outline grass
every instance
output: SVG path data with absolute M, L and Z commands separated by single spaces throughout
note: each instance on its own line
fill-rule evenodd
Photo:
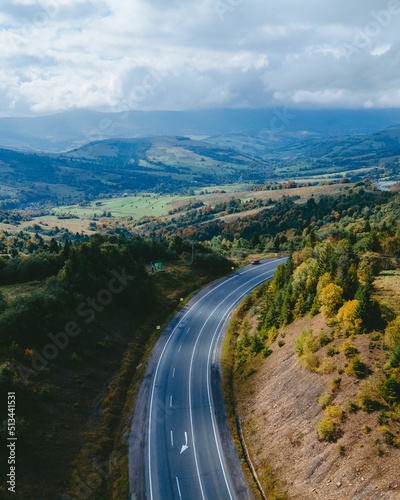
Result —
M 130 216 L 135 219 L 139 219 L 146 216 L 152 215 L 159 217 L 167 214 L 172 207 L 173 202 L 181 198 L 180 196 L 158 195 L 151 195 L 141 196 L 132 196 L 95 200 L 86 206 L 73 205 L 58 207 L 52 210 L 55 214 L 70 213 L 85 219 L 92 218 L 96 215 L 101 216 L 103 212 L 111 212 L 112 215 L 119 217 Z
M 399 315 L 400 313 L 400 269 L 395 269 L 397 270 L 382 271 L 374 283 L 374 287 L 376 291 L 374 297 L 381 301 L 386 303 L 394 308 L 396 314 Z

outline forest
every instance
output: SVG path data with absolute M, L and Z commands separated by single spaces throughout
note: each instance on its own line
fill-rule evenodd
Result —
M 52 456 L 62 442 L 70 461 L 65 473 L 70 478 L 76 467 L 89 470 L 90 456 L 106 458 L 117 442 L 121 406 L 125 402 L 132 377 L 154 329 L 154 321 L 163 322 L 196 287 L 229 273 L 232 267 L 244 264 L 248 255 L 270 256 L 278 253 L 289 256 L 287 263 L 279 268 L 273 280 L 260 288 L 256 333 L 239 337 L 235 349 L 236 369 L 246 374 L 253 359 L 268 358 L 276 348 L 279 333 L 286 325 L 308 315 L 326 314 L 339 333 L 350 341 L 344 348 L 349 353 L 346 371 L 361 380 L 368 378 L 368 365 L 352 348 L 354 337 L 375 334 L 372 346 L 386 350 L 388 363 L 373 396 L 366 394 L 353 404 L 378 413 L 388 440 L 397 446 L 395 426 L 398 421 L 400 342 L 398 319 L 393 309 L 375 298 L 374 281 L 380 273 L 397 269 L 400 256 L 399 195 L 374 191 L 359 184 L 338 195 L 324 196 L 301 203 L 289 194 L 279 201 L 231 200 L 210 208 L 194 201 L 190 211 L 172 213 L 171 228 L 161 226 L 145 237 L 132 233 L 118 235 L 96 234 L 92 236 L 60 232 L 51 236 L 25 232 L 0 234 L 0 389 L 2 394 L 11 387 L 18 391 L 20 447 L 22 457 L 36 456 L 39 474 L 40 457 L 35 451 L 40 441 Z M 296 351 L 303 366 L 317 373 L 329 371 L 339 348 L 332 346 L 332 337 L 315 337 L 306 332 L 298 341 Z M 93 410 L 85 399 L 85 391 L 95 395 L 116 370 L 121 372 L 109 387 L 110 394 Z M 341 420 L 327 414 L 320 435 L 333 440 Z M 208 220 L 208 216 L 236 214 L 254 208 L 262 212 L 228 221 Z M 65 411 L 81 432 L 61 434 L 59 424 Z M 165 259 L 168 269 L 163 273 L 150 273 L 150 261 Z M 113 484 L 124 490 L 125 478 L 113 475 L 112 483 L 102 484 L 102 495 Z M 93 432 L 83 438 L 88 418 L 97 422 Z M 137 326 L 135 336 L 126 325 L 132 322 Z M 53 492 L 63 489 L 56 481 Z M 193 264 L 191 258 L 193 240 L 195 251 Z M 6 435 L 3 421 L 0 436 Z M 121 361 L 130 352 L 129 362 Z M 47 435 L 43 425 L 51 425 Z M 73 465 L 71 456 L 79 457 Z M 321 359 L 320 349 L 327 353 Z

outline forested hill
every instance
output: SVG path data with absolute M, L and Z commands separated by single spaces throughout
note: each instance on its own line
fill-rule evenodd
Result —
M 327 232 L 340 233 L 342 226 L 347 223 L 352 223 L 354 231 L 359 231 L 358 223 L 365 222 L 371 219 L 383 220 L 387 223 L 397 219 L 400 215 L 400 203 L 398 195 L 387 192 L 369 191 L 357 185 L 354 189 L 347 189 L 343 194 L 331 196 L 321 196 L 318 201 L 311 197 L 304 203 L 289 194 L 278 201 L 266 200 L 267 207 L 254 214 L 244 214 L 228 222 L 222 218 L 212 220 L 213 210 L 206 206 L 192 209 L 182 216 L 177 215 L 168 221 L 162 222 L 155 220 L 137 228 L 151 238 L 158 235 L 167 236 L 177 233 L 184 238 L 194 238 L 201 241 L 211 241 L 215 238 L 221 237 L 231 244 L 237 245 L 240 240 L 251 240 L 255 233 L 261 238 L 261 245 L 273 241 L 275 250 L 288 249 L 288 240 L 293 245 L 300 241 L 304 230 L 323 228 Z M 243 209 L 247 206 L 236 199 L 226 203 L 226 214 L 235 213 L 236 206 Z M 257 206 L 256 199 L 253 206 Z
M 271 170 L 264 161 L 225 147 L 220 147 L 182 137 L 147 138 L 149 139 L 114 140 L 95 142 L 84 147 L 64 154 L 51 155 L 22 152 L 0 149 L 0 207 L 9 208 L 21 208 L 33 203 L 54 205 L 98 197 L 117 195 L 121 196 L 126 192 L 185 193 L 196 184 L 203 186 L 237 181 L 240 177 L 250 180 L 263 177 Z

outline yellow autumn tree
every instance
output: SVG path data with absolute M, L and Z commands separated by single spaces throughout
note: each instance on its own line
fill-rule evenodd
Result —
M 343 302 L 342 298 L 343 292 L 343 288 L 333 283 L 330 283 L 323 288 L 322 287 L 320 294 L 321 312 L 326 316 L 330 317 L 335 316 L 341 306 Z
M 337 319 L 344 333 L 350 335 L 359 333 L 363 321 L 359 318 L 357 318 L 357 311 L 359 304 L 359 300 L 352 300 L 344 303 L 344 304 L 339 310 L 337 315 Z

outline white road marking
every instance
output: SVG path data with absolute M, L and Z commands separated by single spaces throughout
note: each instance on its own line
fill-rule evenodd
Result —
M 172 406 L 172 394 L 170 397 L 170 409 Z
M 179 482 L 178 477 L 176 477 L 176 479 L 177 487 L 180 499 L 182 499 L 182 495 L 181 494 Z
M 178 354 L 180 352 L 182 348 L 182 344 L 181 344 L 178 350 Z
M 203 500 L 205 499 L 197 457 L 196 450 L 194 431 L 193 418 L 191 389 L 192 383 L 192 373 L 194 357 L 197 345 L 204 329 L 209 320 L 218 308 L 232 295 L 236 293 L 241 288 L 246 287 L 246 291 L 228 308 L 228 312 L 235 307 L 238 303 L 247 293 L 249 285 L 252 281 L 259 279 L 260 275 L 259 275 L 245 283 L 225 297 L 214 309 L 210 314 L 204 323 L 199 333 L 194 346 L 191 358 L 189 373 L 189 406 L 192 438 L 195 462 L 201 492 Z M 222 467 L 224 477 L 227 489 L 231 500 L 233 499 L 228 482 L 219 446 L 217 439 L 216 441 L 216 445 L 220 462 Z M 265 277 L 255 285 L 257 286 L 265 281 Z M 216 431 L 214 427 L 214 437 L 216 438 Z M 269 273 L 271 271 L 267 271 L 263 276 Z M 226 314 L 225 312 L 224 317 L 225 319 Z M 272 274 L 273 277 L 275 271 Z
M 180 453 L 181 454 L 189 448 L 188 445 L 188 439 L 187 432 L 183 433 L 185 434 L 185 443 L 182 447 Z
M 176 377 L 175 376 L 175 367 L 173 370 L 172 378 Z
M 173 438 L 173 432 L 171 429 L 170 433 L 171 437 L 171 445 L 173 448 L 174 443 Z
M 156 382 L 158 373 L 163 355 L 168 345 L 178 328 L 180 328 L 182 323 L 188 314 L 192 312 L 207 296 L 236 277 L 236 275 L 231 275 L 216 286 L 207 292 L 194 303 L 183 316 L 178 323 L 169 336 L 162 350 L 153 376 L 151 392 L 148 431 L 148 457 L 149 477 L 150 499 L 153 500 L 152 468 L 151 465 L 151 431 L 153 408 L 153 404 Z M 278 261 L 284 261 L 285 258 L 271 260 L 269 263 L 274 263 Z M 242 272 L 241 274 L 245 274 L 254 270 L 254 267 Z

